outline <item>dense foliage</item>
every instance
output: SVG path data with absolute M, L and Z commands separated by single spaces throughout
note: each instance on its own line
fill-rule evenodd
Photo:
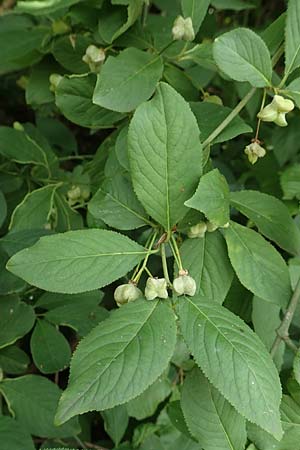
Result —
M 300 450 L 300 257 L 300 125 L 300 0 L 279 1 L 243 0 L 3 0 L 0 9 L 0 247 L 0 450 L 58 449 L 181 450 Z

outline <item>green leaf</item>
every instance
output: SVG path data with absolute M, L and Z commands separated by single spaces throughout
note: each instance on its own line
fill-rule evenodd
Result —
M 12 344 L 18 339 L 22 337 L 32 329 L 35 319 L 35 315 L 32 307 L 24 302 L 20 302 L 17 296 L 10 296 L 2 297 L 0 303 L 0 348 L 2 348 Z
M 98 77 L 94 93 L 93 100 L 95 104 L 114 111 L 123 112 L 129 112 L 135 109 L 141 103 L 148 99 L 153 93 L 156 86 L 162 75 L 163 68 L 162 59 L 159 55 L 155 55 L 133 48 L 128 48 L 115 57 L 109 56 L 107 60 L 104 64 Z
M 260 428 L 252 424 L 248 423 L 247 428 L 249 438 L 262 450 L 295 450 L 299 444 L 300 422 L 300 409 L 299 404 L 295 402 L 292 398 L 286 395 L 283 395 L 281 406 L 280 408 L 281 412 L 282 424 L 284 432 L 283 438 L 279 442 Z
M 193 436 L 200 442 L 202 447 L 206 450 L 244 450 L 247 437 L 246 432 L 246 421 L 231 405 L 208 380 L 199 369 L 194 369 L 186 378 L 183 385 L 181 402 L 183 413 L 189 429 Z
M 75 4 L 80 2 L 80 0 L 31 0 L 21 1 L 19 0 L 15 9 L 16 11 L 33 15 L 39 15 L 50 14 L 60 9 L 67 8 Z
M 239 318 L 223 307 L 214 303 L 209 303 L 199 296 L 180 298 L 178 305 L 178 310 L 181 330 L 189 348 L 196 362 L 211 382 L 232 405 L 248 420 L 255 423 L 278 439 L 282 438 L 282 432 L 279 411 L 279 406 L 281 398 L 281 388 L 278 373 L 268 352 L 255 333 Z
M 7 212 L 7 206 L 5 197 L 1 190 L 0 191 L 0 227 L 2 226 L 6 218 Z
M 192 438 L 192 437 L 187 427 L 187 426 L 182 410 L 180 402 L 180 400 L 175 400 L 177 401 L 170 401 L 167 407 L 167 411 L 169 418 L 172 423 L 172 425 L 184 435 L 190 439 Z
M 159 404 L 165 400 L 169 396 L 171 392 L 171 385 L 169 380 L 163 375 L 156 380 L 153 384 L 140 395 L 127 403 L 127 410 L 130 417 L 134 417 L 138 420 L 142 420 L 148 417 L 151 417 L 155 412 Z
M 146 212 L 138 200 L 133 190 L 131 182 L 127 177 L 120 173 L 116 173 L 113 177 L 105 181 L 89 203 L 88 208 L 93 217 L 103 220 L 107 225 L 122 230 L 132 230 L 144 226 L 149 223 Z
M 238 28 L 216 38 L 214 45 L 214 57 L 217 64 L 224 73 L 236 81 L 248 81 L 253 87 L 260 87 L 271 86 L 272 67 L 270 54 L 266 45 L 262 39 L 251 30 L 244 28 Z
M 77 331 L 80 336 L 84 336 L 102 320 L 108 317 L 109 312 L 104 308 L 98 306 L 103 294 L 98 290 L 85 293 L 69 295 L 70 294 L 62 294 L 44 293 L 36 302 L 35 307 L 43 308 L 48 310 L 45 314 L 45 319 L 56 325 L 61 325 L 70 327 Z
M 72 73 L 79 74 L 85 74 L 89 71 L 89 67 L 82 59 L 85 53 L 88 46 L 94 42 L 90 38 L 82 34 L 75 34 L 71 35 L 66 35 L 59 37 L 52 41 L 52 53 L 55 59 L 63 68 Z
M 130 303 L 117 310 L 105 321 L 92 330 L 90 334 L 81 341 L 74 354 L 71 364 L 71 371 L 68 388 L 62 395 L 56 418 L 57 423 L 62 423 L 74 415 L 93 410 L 104 410 L 126 402 L 140 394 L 160 376 L 166 368 L 172 356 L 176 341 L 176 332 L 175 315 L 167 303 L 160 301 L 149 301 L 141 300 L 136 302 Z
M 92 99 L 96 81 L 95 75 L 91 74 L 85 77 L 80 77 L 70 78 L 66 76 L 61 80 L 55 92 L 55 100 L 57 106 L 65 117 L 72 122 L 83 127 L 94 128 L 109 128 L 119 121 L 123 118 L 122 114 L 105 109 L 93 104 Z
M 242 0 L 214 0 L 212 1 L 211 2 L 212 6 L 220 10 L 228 10 L 241 11 L 243 10 L 255 8 L 254 4 L 250 2 Z
M 34 66 L 30 75 L 26 89 L 25 98 L 26 96 L 26 103 L 33 106 L 35 108 L 41 105 L 49 103 L 54 101 L 54 94 L 50 91 L 49 86 L 49 78 L 52 73 L 56 73 L 59 69 L 57 64 L 42 61 L 41 63 Z
M 252 221 L 258 228 L 261 233 L 278 244 L 282 248 L 295 255 L 300 255 L 300 231 L 291 217 L 288 209 L 281 201 L 274 197 L 258 191 L 247 190 L 247 191 L 232 192 L 230 195 L 230 203 L 238 210 Z
M 55 191 L 59 185 L 53 185 L 49 184 L 33 191 L 28 193 L 13 212 L 9 228 L 14 232 L 33 229 L 44 228 L 48 225 L 53 206 L 53 200 Z
M 299 348 L 294 358 L 293 365 L 293 371 L 295 378 L 299 385 L 300 385 L 300 351 Z M 0 353 L 0 357 L 1 359 L 1 355 Z
M 111 438 L 117 447 L 122 439 L 126 431 L 128 425 L 129 419 L 127 411 L 126 406 L 120 405 L 102 412 L 102 414 L 104 421 L 104 427 L 106 432 Z
M 54 326 L 45 320 L 38 320 L 31 336 L 30 345 L 33 360 L 39 371 L 45 374 L 58 372 L 67 368 L 69 364 L 71 356 L 71 350 L 68 342 L 62 333 Z
M 12 160 L 22 164 L 36 164 L 48 167 L 47 157 L 45 151 L 32 139 L 24 132 L 8 127 L 0 127 L 0 154 L 5 157 Z M 22 152 L 19 150 L 22 149 Z
M 28 230 L 22 230 L 16 232 L 12 231 L 8 233 L 0 239 L 0 244 L 1 246 L 9 256 L 11 256 L 16 253 L 25 248 L 25 247 L 29 247 L 36 243 L 40 237 L 52 234 L 52 230 L 36 229 L 30 229 Z
M 204 213 L 209 221 L 218 226 L 225 226 L 229 221 L 230 216 L 229 203 L 229 188 L 225 178 L 218 169 L 214 169 L 201 177 L 199 184 L 195 193 L 190 199 L 185 202 L 185 205 Z
M 128 138 L 128 126 L 126 125 L 120 131 L 116 140 L 115 149 L 116 155 L 120 165 L 127 171 L 129 172 L 130 170 L 129 164 L 128 149 L 127 136 Z
M 300 78 L 297 78 L 294 80 L 289 84 L 284 92 L 293 99 L 299 109 L 300 107 Z
M 133 185 L 137 196 L 149 214 L 169 231 L 189 210 L 183 204 L 193 194 L 202 171 L 202 148 L 200 143 L 198 125 L 188 105 L 176 91 L 165 83 L 160 83 L 156 94 L 152 100 L 141 105 L 136 111 L 129 127 L 128 142 L 128 148 Z
M 27 369 L 30 362 L 28 355 L 16 345 L 11 345 L 0 350 L 0 366 L 5 373 L 16 375 L 24 373 Z
M 288 4 L 286 24 L 285 47 L 285 78 L 296 69 L 300 66 L 300 5 L 298 0 L 289 0 Z
M 203 143 L 211 134 L 225 119 L 232 111 L 230 108 L 223 106 L 207 102 L 191 102 L 190 105 L 193 112 L 197 120 L 201 135 L 200 134 L 201 140 Z M 252 128 L 248 125 L 237 115 L 227 126 L 212 142 L 213 144 L 225 142 L 239 135 L 251 132 Z
M 190 239 L 186 239 L 180 248 L 180 253 L 184 269 L 188 270 L 189 274 L 195 279 L 197 287 L 196 293 L 208 299 L 211 299 L 221 304 L 224 300 L 227 294 L 231 284 L 233 276 L 233 271 L 227 253 L 226 245 L 223 237 L 218 231 L 211 233 L 206 233 L 203 238 Z
M 252 302 L 252 322 L 254 327 L 254 331 L 265 345 L 268 351 L 270 351 L 275 340 L 277 336 L 277 332 L 276 331 L 279 327 L 281 323 L 280 314 L 281 310 L 280 306 L 266 302 L 260 298 L 254 296 Z M 274 362 L 280 371 L 282 366 L 283 360 L 283 356 L 285 349 L 285 345 L 283 341 L 282 341 L 274 357 Z
M 181 0 L 181 6 L 182 12 L 184 17 L 191 17 L 195 34 L 198 32 L 201 25 L 206 15 L 210 1 L 211 0 Z
M 143 4 L 143 0 L 129 0 L 124 4 L 128 5 L 126 13 L 125 8 L 121 7 L 114 8 L 108 4 L 107 7 L 102 10 L 98 26 L 100 35 L 106 42 L 111 43 L 127 30 L 130 26 L 131 27 L 139 16 L 141 12 Z M 121 5 L 121 2 L 117 3 Z
M 1 450 L 18 450 L 22 449 L 31 450 L 35 450 L 35 447 L 31 437 L 28 431 L 20 425 L 17 421 L 12 418 L 8 416 L 0 415 L 0 434 Z
M 18 253 L 11 258 L 7 264 L 8 270 L 35 286 L 45 290 L 70 294 L 83 292 L 99 288 L 106 285 L 123 276 L 139 262 L 145 256 L 146 252 L 142 247 L 127 237 L 111 231 L 92 229 L 86 230 L 70 231 L 65 233 L 42 237 L 35 245 Z
M 293 164 L 293 165 L 287 168 L 282 174 L 280 178 L 280 181 L 281 185 L 284 195 L 284 199 L 291 199 L 295 198 L 300 199 L 300 164 Z
M 37 62 L 42 58 L 42 53 L 39 52 L 42 44 L 49 32 L 49 27 L 34 27 L 31 21 L 23 24 L 16 29 L 13 24 L 13 20 L 8 18 L 2 18 L 0 25 L 0 41 L 6 44 L 0 46 L 0 75 L 13 71 L 19 70 Z M 5 26 L 5 22 L 11 20 L 7 27 Z
M 5 379 L 0 384 L 0 391 L 3 395 L 10 409 L 19 423 L 31 434 L 36 436 L 52 438 L 75 436 L 80 430 L 77 419 L 73 419 L 67 423 L 59 427 L 54 425 L 54 416 L 61 391 L 55 384 L 45 377 L 37 375 L 26 375 L 21 377 L 12 379 Z
M 248 289 L 256 295 L 269 302 L 282 306 L 286 306 L 291 296 L 291 288 L 288 270 L 284 260 L 271 244 L 266 241 L 263 237 L 256 232 L 237 223 L 231 222 L 230 227 L 224 231 L 225 237 L 227 244 L 229 257 L 232 265 L 241 283 Z
M 11 273 L 6 269 L 6 265 L 9 259 L 8 254 L 3 250 L 0 245 L 0 295 L 5 295 L 10 294 L 17 293 L 21 291 L 25 288 L 26 284 L 25 282 Z

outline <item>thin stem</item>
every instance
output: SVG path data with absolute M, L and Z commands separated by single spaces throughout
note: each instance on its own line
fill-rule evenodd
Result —
M 152 248 L 154 244 L 157 234 L 157 232 L 156 231 L 153 235 L 151 240 L 149 246 L 148 250 L 142 265 L 141 267 L 135 276 L 132 280 L 133 281 L 137 283 L 139 280 L 142 274 L 145 269 L 150 255 L 153 254 Z
M 296 310 L 300 297 L 300 278 L 299 278 L 293 294 L 290 301 L 289 305 L 285 313 L 281 324 L 277 330 L 277 336 L 273 344 L 270 353 L 273 358 L 277 351 L 282 340 L 290 343 L 289 334 L 289 328 Z
M 172 234 L 171 239 L 171 241 L 175 252 L 178 260 L 178 264 L 179 270 L 183 270 L 183 267 L 181 258 L 179 250 L 177 244 L 176 240 Z
M 230 113 L 223 121 L 208 137 L 203 143 L 203 147 L 204 149 L 212 143 L 214 139 L 218 136 L 241 111 L 253 96 L 256 91 L 256 88 L 252 88 L 246 95 Z
M 144 271 L 145 269 L 145 271 L 149 276 L 149 277 L 153 278 L 153 276 L 149 269 L 148 269 L 146 265 Z
M 165 47 L 161 48 L 163 49 L 159 51 L 158 55 L 160 55 L 165 52 L 168 48 L 176 42 L 177 42 L 176 40 L 172 40 L 172 41 L 168 43 Z
M 86 154 L 88 155 L 72 155 L 58 158 L 60 161 L 75 160 L 93 159 L 95 156 L 96 155 L 92 155 Z
M 261 123 L 261 119 L 259 118 L 258 120 L 256 132 L 255 137 L 255 141 L 259 140 L 258 139 L 259 132 Z M 266 98 L 266 89 L 264 89 L 263 97 L 261 105 L 260 111 L 262 111 L 264 107 Z
M 178 257 L 174 248 L 172 244 L 172 241 L 169 241 L 169 244 L 175 260 L 178 268 L 179 270 L 180 266 L 180 265 Z
M 165 249 L 165 245 L 163 242 L 161 245 L 161 255 L 163 270 L 164 277 L 166 281 L 168 286 L 171 287 L 172 287 L 172 285 L 170 281 L 167 264 L 166 254 Z

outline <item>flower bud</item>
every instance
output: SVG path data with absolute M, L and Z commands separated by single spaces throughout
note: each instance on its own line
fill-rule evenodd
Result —
M 172 30 L 173 39 L 176 40 L 180 40 L 193 41 L 195 37 L 195 34 L 191 17 L 185 18 L 185 19 L 181 16 L 179 16 L 175 19 Z
M 136 286 L 132 283 L 127 283 L 129 284 L 123 284 L 117 287 L 114 293 L 114 298 L 118 306 L 137 300 L 139 298 L 143 297 L 142 291 Z
M 266 152 L 266 150 L 256 142 L 253 142 L 247 146 L 246 147 L 244 151 L 247 156 L 248 156 L 248 160 L 249 160 L 251 164 L 255 164 L 257 162 L 258 158 L 261 158 L 265 156 Z
M 168 298 L 167 285 L 165 278 L 151 278 L 149 277 L 146 283 L 145 292 L 145 296 L 147 300 L 152 300 L 158 297 L 161 298 Z
M 203 238 L 207 229 L 207 224 L 203 221 L 202 221 L 197 224 L 191 227 L 189 231 L 188 232 L 188 237 L 193 239 L 194 238 Z
M 194 296 L 196 291 L 196 283 L 194 279 L 190 276 L 186 274 L 182 275 L 179 274 L 179 276 L 173 280 L 173 288 L 177 295 L 185 295 Z

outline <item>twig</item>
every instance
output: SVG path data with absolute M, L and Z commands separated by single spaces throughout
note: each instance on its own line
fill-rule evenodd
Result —
M 275 339 L 270 352 L 272 357 L 275 355 L 281 342 L 282 341 L 286 342 L 289 346 L 293 348 L 293 350 L 297 350 L 297 348 L 290 339 L 289 334 L 289 328 L 296 310 L 300 297 L 300 278 L 299 278 L 293 294 L 290 301 L 289 305 L 285 313 L 282 321 L 280 327 L 276 330 L 277 336 Z

